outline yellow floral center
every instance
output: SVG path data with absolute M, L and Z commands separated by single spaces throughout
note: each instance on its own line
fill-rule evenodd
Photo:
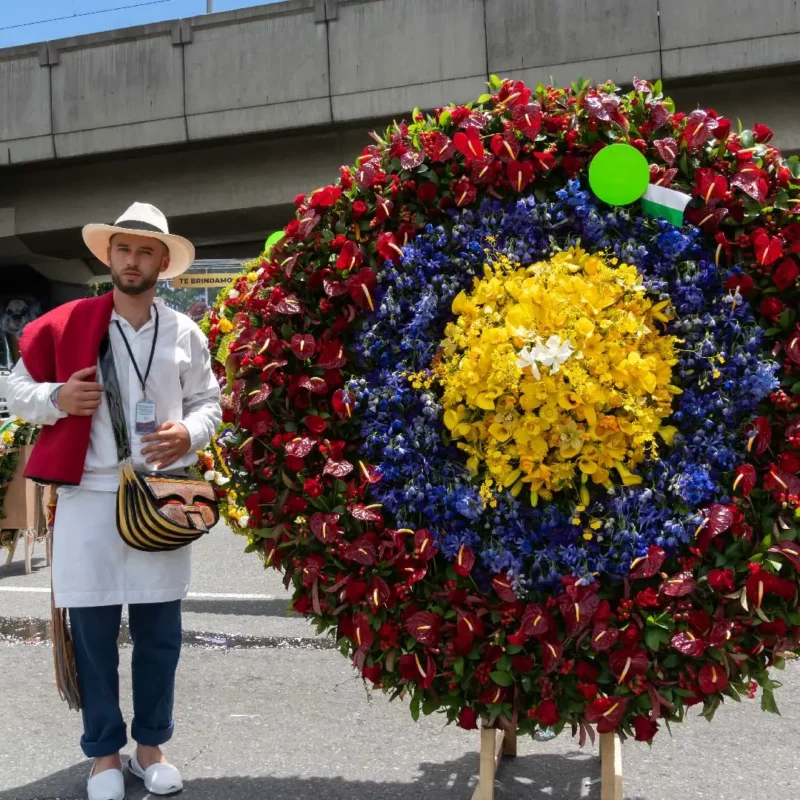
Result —
M 496 489 L 506 488 L 516 497 L 526 486 L 534 505 L 540 498 L 551 499 L 553 491 L 579 491 L 582 504 L 589 503 L 588 480 L 610 489 L 614 470 L 623 484 L 634 485 L 642 479 L 632 471 L 649 455 L 657 455 L 656 433 L 670 445 L 676 428 L 661 424 L 672 412 L 672 398 L 681 391 L 670 383 L 677 339 L 658 331 L 672 318 L 669 300 L 658 300 L 647 293 L 636 267 L 574 248 L 527 267 L 501 256 L 484 265 L 484 277 L 476 280 L 471 294 L 461 292 L 453 302 L 454 321 L 448 324 L 441 348 L 433 366 L 433 377 L 442 388 L 445 426 L 467 456 L 470 469 L 483 478 L 481 493 L 490 505 Z

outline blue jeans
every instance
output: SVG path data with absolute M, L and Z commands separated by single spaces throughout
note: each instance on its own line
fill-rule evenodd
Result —
M 95 758 L 115 754 L 127 744 L 126 726 L 119 706 L 118 645 L 122 606 L 69 608 L 70 623 L 81 695 L 84 731 L 80 744 L 87 758 Z M 132 738 L 141 745 L 158 746 L 170 739 L 174 730 L 173 713 L 175 675 L 181 648 L 181 600 L 171 602 L 129 605 L 129 627 L 133 644 L 132 673 L 134 718 L 131 727 Z

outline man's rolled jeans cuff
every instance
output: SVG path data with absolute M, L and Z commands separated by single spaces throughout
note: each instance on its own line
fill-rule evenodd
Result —
M 99 758 L 114 755 L 124 748 L 128 741 L 126 728 L 124 726 L 121 732 L 115 734 L 100 741 L 90 743 L 85 741 L 85 737 L 81 737 L 81 748 L 87 758 Z
M 174 723 L 165 729 L 148 729 L 138 726 L 134 723 L 132 726 L 131 733 L 132 737 L 139 745 L 155 747 L 164 744 L 170 740 L 174 733 Z

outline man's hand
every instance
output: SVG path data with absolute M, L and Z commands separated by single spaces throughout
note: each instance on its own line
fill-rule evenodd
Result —
M 103 385 L 92 380 L 98 367 L 94 366 L 75 372 L 66 383 L 62 385 L 58 392 L 57 400 L 58 408 L 68 414 L 75 416 L 92 416 L 100 405 L 104 389 Z
M 188 429 L 180 422 L 164 422 L 156 432 L 142 437 L 142 442 L 146 444 L 141 453 L 147 457 L 147 463 L 157 465 L 158 469 L 164 469 L 174 463 L 191 450 L 191 439 Z

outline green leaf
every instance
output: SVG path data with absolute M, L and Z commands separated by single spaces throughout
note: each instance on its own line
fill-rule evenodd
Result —
M 454 673 L 458 676 L 463 676 L 464 670 L 464 659 L 462 656 L 458 656 L 454 663 Z
M 510 673 L 496 671 L 489 674 L 491 678 L 497 685 L 504 687 L 511 687 L 514 683 L 514 679 Z
M 425 716 L 427 716 L 436 711 L 440 704 L 435 700 L 430 698 L 425 700 L 422 707 L 422 711 Z
M 786 165 L 789 169 L 793 178 L 797 179 L 800 178 L 800 159 L 795 154 L 786 160 Z
M 439 116 L 439 126 L 443 128 L 447 126 L 450 122 L 451 114 L 450 110 L 444 109 Z
M 648 625 L 645 629 L 644 636 L 645 643 L 648 649 L 653 651 L 657 651 L 665 640 L 669 640 L 669 636 L 668 632 L 658 627 Z
M 491 99 L 492 95 L 487 93 L 480 95 L 477 101 L 479 104 L 483 104 L 489 102 Z
M 753 131 L 749 130 L 744 130 L 741 134 L 741 142 L 744 148 L 749 148 L 753 147 L 755 143 Z
M 511 660 L 505 655 L 496 661 L 495 669 L 500 672 L 509 672 L 511 669 Z
M 420 713 L 420 708 L 421 694 L 417 692 L 412 699 L 410 705 L 410 711 L 412 718 L 415 722 L 418 721 Z
M 761 706 L 762 711 L 764 711 L 775 714 L 780 716 L 780 712 L 774 697 L 774 692 L 770 689 L 764 688 L 762 693 Z
M 489 88 L 494 92 L 496 92 L 502 86 L 502 82 L 500 78 L 496 75 L 492 74 L 490 77 L 488 84 Z

